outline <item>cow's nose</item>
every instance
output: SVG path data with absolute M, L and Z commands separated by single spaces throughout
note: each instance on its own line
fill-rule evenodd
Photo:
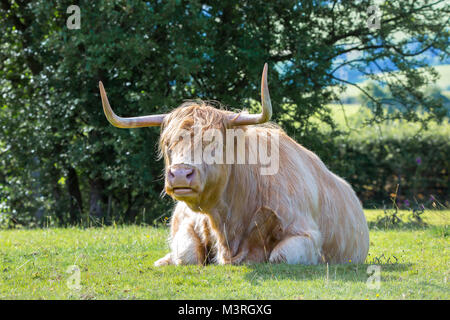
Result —
M 188 165 L 174 165 L 169 168 L 168 173 L 168 179 L 171 185 L 174 186 L 189 186 L 193 179 L 195 175 L 195 171 L 193 167 Z

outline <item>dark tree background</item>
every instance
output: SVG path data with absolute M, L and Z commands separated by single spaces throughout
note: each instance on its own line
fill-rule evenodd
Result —
M 444 1 L 386 1 L 380 5 L 380 29 L 368 28 L 370 1 L 180 1 L 12 1 L 0 0 L 1 43 L 0 67 L 0 202 L 8 207 L 15 223 L 47 223 L 49 219 L 62 225 L 91 220 L 98 221 L 147 222 L 168 212 L 171 202 L 161 198 L 163 164 L 155 159 L 159 130 L 155 128 L 120 130 L 109 125 L 103 114 L 98 89 L 98 80 L 103 81 L 115 111 L 123 117 L 165 112 L 179 105 L 184 99 L 199 98 L 219 100 L 229 108 L 250 108 L 251 101 L 259 99 L 259 82 L 263 64 L 269 62 L 269 79 L 275 120 L 300 142 L 327 159 L 326 140 L 307 119 L 314 114 L 333 126 L 333 121 L 325 105 L 337 98 L 336 88 L 354 84 L 337 76 L 339 69 L 346 66 L 364 73 L 375 82 L 388 87 L 400 108 L 388 114 L 381 112 L 384 102 L 361 88 L 375 108 L 374 122 L 387 117 L 419 121 L 442 118 L 445 113 L 442 103 L 431 95 L 424 95 L 422 89 L 434 81 L 437 75 L 424 59 L 422 53 L 430 51 L 440 59 L 448 59 L 449 50 L 449 5 Z M 73 3 L 81 8 L 81 28 L 67 29 L 66 21 L 70 15 L 66 10 Z M 337 58 L 349 52 L 363 52 L 354 59 L 343 59 L 336 65 Z M 398 70 L 399 78 L 385 78 L 380 72 Z M 417 117 L 417 106 L 428 112 L 426 120 Z

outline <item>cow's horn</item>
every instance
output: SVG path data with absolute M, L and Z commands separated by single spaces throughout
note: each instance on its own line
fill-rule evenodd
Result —
M 152 115 L 137 117 L 123 118 L 116 115 L 113 111 L 110 105 L 105 91 L 102 83 L 100 80 L 99 86 L 102 102 L 104 112 L 109 122 L 113 125 L 120 128 L 134 128 L 154 126 L 160 126 L 164 119 L 165 115 Z
M 262 112 L 259 114 L 248 114 L 244 113 L 232 114 L 230 119 L 233 125 L 239 126 L 240 125 L 247 125 L 258 124 L 263 123 L 269 121 L 272 115 L 272 109 L 270 97 L 268 88 L 267 79 L 267 73 L 268 67 L 267 63 L 265 63 L 262 75 L 261 84 L 261 100 Z

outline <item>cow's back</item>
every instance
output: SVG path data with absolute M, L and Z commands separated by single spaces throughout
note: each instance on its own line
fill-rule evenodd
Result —
M 332 173 L 314 153 L 308 150 L 283 133 L 280 137 L 280 165 L 279 172 L 272 178 L 281 182 L 280 187 L 291 199 L 286 199 L 287 207 L 291 206 L 290 214 L 295 217 L 285 217 L 285 220 L 290 222 L 288 227 L 293 229 L 293 232 L 303 233 L 303 229 L 318 230 L 321 235 L 311 235 L 322 249 L 324 261 L 332 263 L 363 263 L 367 255 L 369 246 L 369 232 L 365 216 L 360 202 L 350 185 L 343 179 Z

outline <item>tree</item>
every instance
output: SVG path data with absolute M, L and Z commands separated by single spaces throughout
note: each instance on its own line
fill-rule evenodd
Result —
M 155 157 L 158 129 L 119 130 L 110 126 L 102 113 L 97 82 L 102 80 L 117 113 L 126 116 L 166 112 L 186 99 L 199 98 L 219 100 L 232 108 L 249 108 L 253 99 L 258 99 L 259 78 L 264 61 L 270 64 L 269 77 L 275 120 L 304 144 L 321 153 L 321 138 L 308 119 L 314 113 L 332 125 L 332 119 L 324 106 L 337 97 L 333 86 L 358 85 L 336 75 L 340 68 L 348 66 L 366 74 L 373 81 L 385 84 L 404 107 L 404 112 L 388 115 L 420 122 L 413 111 L 417 105 L 422 105 L 432 119 L 444 115 L 442 105 L 424 95 L 420 89 L 434 80 L 437 74 L 426 64 L 423 54 L 430 51 L 443 60 L 448 59 L 448 4 L 444 1 L 385 1 L 379 7 L 381 17 L 379 30 L 368 27 L 370 1 L 227 1 L 79 1 L 81 29 L 67 29 L 66 22 L 71 1 L 12 1 L 0 0 L 1 43 L 0 90 L 0 179 L 2 195 L 14 212 L 16 221 L 25 223 L 29 219 L 43 222 L 32 217 L 39 211 L 55 218 L 60 223 L 72 223 L 94 217 L 107 221 L 115 220 L 130 221 L 142 220 L 145 208 L 147 218 L 160 216 L 170 206 L 170 202 L 160 200 L 162 165 Z M 395 69 L 402 77 L 385 79 L 382 74 Z M 344 58 L 351 52 L 357 53 L 352 60 Z M 378 105 L 377 99 L 366 92 L 368 98 Z M 381 111 L 375 117 L 386 117 Z

